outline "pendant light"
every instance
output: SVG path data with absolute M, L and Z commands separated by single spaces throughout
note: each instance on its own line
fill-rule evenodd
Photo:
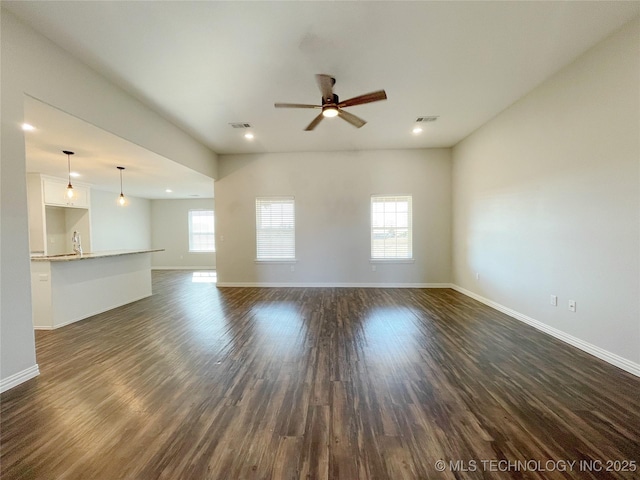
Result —
M 67 203 L 71 202 L 77 198 L 77 194 L 72 185 L 71 180 L 70 157 L 74 152 L 66 150 L 62 152 L 67 155 L 68 159 L 68 185 L 65 191 L 65 195 L 64 197 Z
M 123 193 L 122 180 L 122 173 L 124 169 L 125 171 L 125 167 L 119 166 L 117 166 L 117 168 L 120 172 L 120 181 L 121 191 L 119 196 L 117 200 L 118 205 L 123 207 L 127 205 L 128 201 L 126 197 L 125 197 Z

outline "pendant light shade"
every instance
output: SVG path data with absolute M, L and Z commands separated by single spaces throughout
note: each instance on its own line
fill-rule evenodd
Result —
M 117 166 L 118 171 L 119 169 L 120 175 L 120 181 L 121 191 L 119 196 L 117 200 L 118 205 L 123 207 L 127 205 L 128 205 L 128 199 L 124 196 L 123 192 L 122 173 L 124 169 L 126 168 L 121 166 Z
M 77 193 L 74 189 L 71 182 L 70 156 L 74 154 L 74 152 L 66 150 L 62 152 L 67 155 L 68 161 L 68 185 L 65 191 L 65 195 L 64 197 L 67 203 L 73 202 L 77 197 Z

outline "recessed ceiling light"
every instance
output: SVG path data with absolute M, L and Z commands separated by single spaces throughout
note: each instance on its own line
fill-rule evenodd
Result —
M 35 127 L 27 123 L 23 123 L 22 126 L 23 131 L 34 131 L 35 129 Z
M 167 193 L 171 193 L 174 192 L 170 189 L 166 189 L 165 192 Z
M 412 131 L 413 134 L 420 134 L 423 130 L 423 129 L 419 127 L 415 127 Z
M 81 176 L 82 175 L 77 172 L 70 172 L 69 176 L 76 178 Z
M 244 136 L 246 139 L 251 140 L 255 137 L 254 136 L 252 133 L 246 133 Z

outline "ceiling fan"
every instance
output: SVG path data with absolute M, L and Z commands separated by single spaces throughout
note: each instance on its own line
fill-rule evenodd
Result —
M 322 93 L 322 105 L 299 104 L 287 103 L 275 103 L 275 108 L 305 108 L 322 109 L 321 113 L 306 127 L 305 131 L 311 131 L 321 122 L 324 117 L 333 117 L 338 116 L 358 128 L 366 124 L 366 121 L 350 113 L 343 110 L 343 108 L 387 99 L 386 92 L 382 90 L 377 91 L 351 98 L 340 102 L 337 95 L 333 93 L 333 87 L 336 81 L 335 78 L 325 74 L 317 74 L 316 79 L 319 87 Z

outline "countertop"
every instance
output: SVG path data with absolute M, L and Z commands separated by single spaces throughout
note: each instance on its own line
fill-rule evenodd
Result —
M 104 251 L 89 253 L 83 253 L 82 255 L 70 254 L 47 256 L 31 256 L 31 261 L 42 262 L 62 262 L 84 260 L 109 257 L 144 253 L 148 253 L 164 251 L 164 249 L 147 249 L 143 250 L 124 250 Z

